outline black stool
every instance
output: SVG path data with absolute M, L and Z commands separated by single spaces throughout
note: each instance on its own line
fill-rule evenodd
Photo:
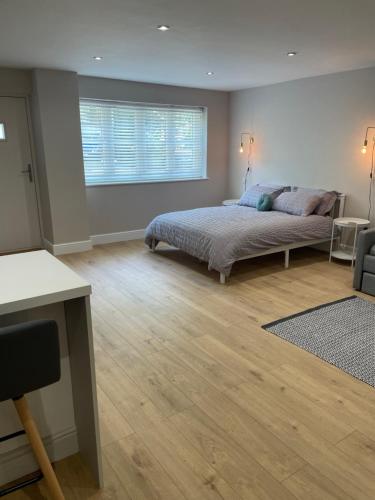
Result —
M 0 328 L 0 402 L 12 399 L 24 429 L 15 433 L 2 437 L 0 442 L 26 433 L 43 475 L 33 480 L 20 483 L 10 488 L 0 490 L 0 497 L 38 480 L 44 476 L 52 499 L 63 500 L 64 496 L 56 477 L 29 408 L 24 394 L 41 388 L 56 382 L 60 379 L 60 357 L 57 325 L 55 321 L 47 320 L 37 320 Z

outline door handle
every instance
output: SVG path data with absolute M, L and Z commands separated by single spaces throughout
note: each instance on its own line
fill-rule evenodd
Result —
M 27 169 L 21 171 L 21 173 L 26 174 L 28 174 L 29 178 L 29 180 L 32 184 L 33 180 L 33 174 L 31 164 L 29 163 L 27 167 Z

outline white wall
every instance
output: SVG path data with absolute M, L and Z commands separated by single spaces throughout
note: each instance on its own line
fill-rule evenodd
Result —
M 157 215 L 164 212 L 220 204 L 227 194 L 228 142 L 228 113 L 229 95 L 225 92 L 213 91 L 100 78 L 79 77 L 79 91 L 80 97 L 183 105 L 204 106 L 208 108 L 207 155 L 207 172 L 209 179 L 193 181 L 90 187 L 86 189 L 87 195 L 91 235 L 103 234 L 144 228 Z
M 37 159 L 37 164 L 42 206 L 42 212 L 44 236 L 51 244 L 59 244 L 84 241 L 89 240 L 89 231 L 86 196 L 84 182 L 83 161 L 79 110 L 78 83 L 77 74 L 73 72 L 36 69 L 33 73 L 32 113 Z
M 219 204 L 228 195 L 237 197 L 241 194 L 246 163 L 246 154 L 241 156 L 238 152 L 240 132 L 250 130 L 254 135 L 255 168 L 252 180 L 320 187 L 341 190 L 349 195 L 345 214 L 360 216 L 367 215 L 370 154 L 364 156 L 359 152 L 367 125 L 375 125 L 375 68 L 310 78 L 230 93 L 89 77 L 78 77 L 74 72 L 39 70 L 33 71 L 34 121 L 42 202 L 43 221 L 47 238 L 58 244 L 85 240 L 91 235 L 125 231 L 143 228 L 155 215 L 167 211 Z M 208 180 L 170 183 L 108 186 L 84 188 L 82 156 L 78 108 L 78 95 L 84 97 L 206 106 L 208 110 Z M 9 92 L 10 88 L 21 95 L 31 94 L 31 72 L 0 69 L 0 92 Z M 228 170 L 228 135 L 230 139 L 230 164 Z
M 364 156 L 360 151 L 366 127 L 375 124 L 375 68 L 366 69 L 298 80 L 290 82 L 234 92 L 230 95 L 230 153 L 229 184 L 231 196 L 236 197 L 241 194 L 243 187 L 243 176 L 246 169 L 246 154 L 241 155 L 238 151 L 241 131 L 252 131 L 255 137 L 253 182 L 274 182 L 339 190 L 348 194 L 346 215 L 367 216 L 370 160 L 370 153 Z

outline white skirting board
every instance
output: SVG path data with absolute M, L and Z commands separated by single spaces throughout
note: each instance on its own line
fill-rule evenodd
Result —
M 87 251 L 92 249 L 92 243 L 91 239 L 89 240 L 71 242 L 67 243 L 57 244 L 52 244 L 49 240 L 43 239 L 45 249 L 47 250 L 55 256 L 67 254 Z
M 15 440 L 22 440 L 26 443 L 18 447 L 7 452 L 2 453 L 0 457 L 0 484 L 3 485 L 7 483 L 18 479 L 30 473 L 30 471 L 35 471 L 39 468 L 26 438 L 24 437 L 15 438 Z M 79 448 L 77 439 L 76 428 L 70 428 L 56 435 L 42 438 L 51 462 L 55 462 L 78 452 Z M 6 442 L 2 444 L 5 446 Z
M 138 229 L 136 230 L 125 231 L 119 232 L 102 234 L 92 235 L 89 240 L 72 242 L 59 244 L 53 244 L 44 238 L 44 247 L 55 256 L 92 250 L 92 246 L 117 242 L 128 241 L 140 239 L 143 239 L 145 234 L 145 229 Z
M 143 239 L 145 234 L 145 229 L 139 229 L 135 230 L 125 231 L 112 233 L 93 235 L 92 234 L 91 239 L 93 246 L 97 245 L 117 242 L 128 241 L 132 240 Z

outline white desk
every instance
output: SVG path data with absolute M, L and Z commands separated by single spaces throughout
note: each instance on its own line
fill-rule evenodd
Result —
M 37 251 L 0 257 L 0 327 L 36 318 L 55 318 L 59 326 L 62 370 L 62 380 L 56 384 L 30 394 L 30 399 L 41 425 L 48 449 L 57 460 L 70 451 L 74 453 L 74 441 L 70 438 L 69 444 L 61 445 L 62 438 L 54 427 L 69 425 L 74 429 L 75 445 L 91 469 L 98 486 L 102 486 L 102 474 L 94 360 L 90 304 L 91 285 L 46 251 Z M 0 403 L 0 436 L 19 427 L 19 423 L 5 403 Z M 17 474 L 27 472 L 28 462 L 23 460 L 22 465 L 12 467 L 18 469 Z M 13 457 L 22 453 L 18 450 L 11 450 Z M 4 478 L 9 479 L 12 474 L 11 470 Z M 19 449 L 26 448 L 21 441 Z

